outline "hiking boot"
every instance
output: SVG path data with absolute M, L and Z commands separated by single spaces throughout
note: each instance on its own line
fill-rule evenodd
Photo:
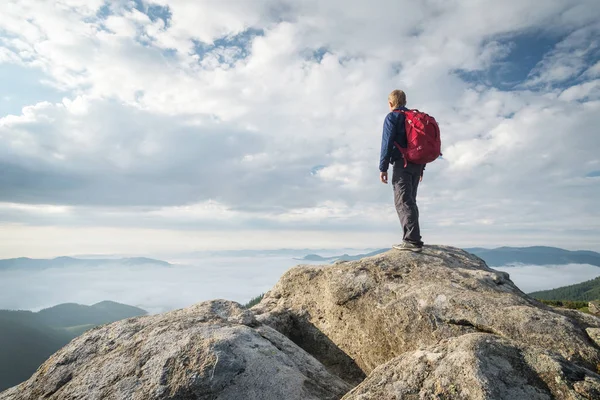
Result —
M 408 242 L 402 242 L 404 243 L 398 245 L 394 245 L 393 248 L 399 250 L 404 251 L 421 252 L 423 247 L 422 245 L 419 245 Z

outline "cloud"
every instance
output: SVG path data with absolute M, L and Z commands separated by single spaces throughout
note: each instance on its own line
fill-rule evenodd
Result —
M 286 270 L 298 263 L 291 258 L 281 257 L 214 257 L 198 259 L 186 259 L 185 262 L 166 267 L 149 264 L 132 266 L 126 265 L 73 266 L 30 271 L 16 270 L 0 271 L 0 309 L 22 309 L 37 310 L 67 302 L 91 305 L 106 299 L 140 307 L 152 313 L 162 312 L 189 306 L 197 302 L 221 298 L 245 303 L 254 297 L 271 289 Z
M 600 98 L 600 80 L 592 80 L 594 81 L 589 81 L 582 84 L 572 86 L 562 92 L 559 98 L 566 101 L 574 101 L 590 99 L 596 99 Z
M 253 297 L 271 289 L 286 270 L 298 263 L 293 258 L 272 256 L 245 257 L 210 257 L 174 260 L 176 264 L 169 267 L 150 265 L 125 265 L 75 266 L 27 271 L 18 270 L 0 271 L 0 309 L 24 309 L 37 310 L 67 302 L 91 304 L 108 299 L 140 307 L 152 313 L 162 312 L 191 305 L 198 302 L 218 298 L 223 298 L 244 303 Z M 589 265 L 572 264 L 568 265 L 546 266 L 518 265 L 496 268 L 509 273 L 514 283 L 526 293 L 569 285 L 592 279 L 600 275 L 600 268 Z M 299 250 L 298 258 L 306 254 Z M 360 249 L 353 252 L 359 255 Z
M 600 225 L 594 206 L 600 194 L 596 181 L 585 177 L 599 168 L 597 155 L 600 102 L 597 77 L 599 5 L 595 2 L 548 1 L 542 7 L 535 1 L 477 2 L 416 2 L 378 1 L 374 3 L 266 0 L 232 3 L 176 1 L 92 2 L 64 1 L 54 4 L 10 0 L 0 5 L 0 63 L 10 63 L 14 76 L 34 72 L 53 93 L 27 96 L 34 101 L 20 111 L 0 115 L 0 221 L 7 226 L 53 226 L 63 229 L 98 227 L 157 229 L 256 231 L 262 230 L 337 231 L 341 234 L 398 230 L 389 189 L 378 183 L 378 150 L 387 93 L 398 86 L 407 90 L 409 103 L 434 115 L 442 127 L 444 158 L 428 166 L 419 198 L 425 233 L 447 244 L 456 237 L 521 240 L 526 244 L 541 243 L 550 234 L 565 247 L 591 242 Z M 520 39 L 534 33 L 554 42 L 549 51 L 540 55 L 525 80 L 509 88 L 477 77 L 514 61 L 510 57 Z M 59 207 L 63 213 L 46 213 L 43 207 Z
M 509 273 L 512 281 L 523 291 L 529 293 L 536 291 L 554 289 L 560 287 L 572 285 L 596 278 L 600 275 L 600 269 L 595 266 L 584 264 L 569 264 L 567 265 L 539 266 L 533 265 L 522 265 L 506 266 L 495 268 Z
M 22 116 L 8 116 L 0 120 L 0 127 L 5 143 L 2 152 L 7 173 L 2 175 L 2 185 L 10 189 L 2 192 L 2 200 L 13 202 L 32 202 L 89 205 L 165 205 L 182 204 L 214 198 L 231 196 L 235 185 L 245 187 L 244 174 L 251 172 L 251 165 L 245 165 L 247 171 L 233 172 L 239 170 L 243 156 L 264 150 L 263 139 L 250 131 L 216 121 L 209 116 L 175 121 L 130 107 L 123 108 L 114 102 L 78 99 L 57 104 L 42 103 L 26 109 Z M 45 178 L 35 179 L 40 174 Z
M 582 27 L 569 34 L 565 39 L 558 43 L 552 51 L 545 55 L 543 59 L 530 73 L 530 78 L 525 85 L 529 87 L 544 84 L 554 85 L 559 84 L 571 79 L 576 79 L 586 71 L 590 66 L 589 64 L 596 61 L 600 56 L 600 42 L 597 38 L 600 31 L 600 23 L 596 22 Z

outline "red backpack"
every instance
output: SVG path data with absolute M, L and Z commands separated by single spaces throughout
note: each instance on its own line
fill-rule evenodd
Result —
M 415 110 L 400 110 L 395 112 L 402 112 L 405 116 L 405 126 L 407 141 L 407 148 L 402 148 L 396 142 L 395 145 L 404 156 L 405 168 L 408 162 L 416 164 L 427 164 L 437 159 L 441 154 L 441 143 L 439 126 L 434 118 L 425 113 Z

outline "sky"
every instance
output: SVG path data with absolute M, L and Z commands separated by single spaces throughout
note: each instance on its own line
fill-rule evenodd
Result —
M 431 0 L 415 1 L 168 0 L 5 0 L 0 3 L 0 258 L 24 256 L 45 257 L 73 254 L 146 254 L 207 249 L 385 247 L 400 240 L 400 226 L 393 207 L 391 186 L 379 183 L 379 150 L 389 91 L 399 88 L 407 93 L 408 106 L 434 115 L 441 128 L 443 157 L 428 166 L 418 196 L 424 242 L 469 247 L 552 245 L 569 249 L 600 249 L 600 3 L 596 0 Z

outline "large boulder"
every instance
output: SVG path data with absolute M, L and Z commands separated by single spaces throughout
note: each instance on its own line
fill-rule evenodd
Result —
M 298 266 L 285 273 L 276 285 L 253 310 L 259 319 L 283 333 L 326 365 L 329 370 L 355 385 L 377 367 L 405 353 L 436 344 L 442 340 L 472 333 L 487 333 L 510 339 L 525 346 L 539 346 L 557 354 L 577 365 L 595 372 L 600 361 L 600 349 L 585 329 L 600 327 L 600 320 L 594 317 L 577 316 L 552 309 L 529 297 L 516 287 L 506 273 L 491 269 L 479 258 L 459 249 L 437 246 L 427 247 L 419 254 L 394 250 L 362 260 L 323 266 Z
M 532 346 L 519 345 L 513 341 L 489 334 L 473 333 L 445 340 L 437 345 L 404 354 L 376 368 L 367 379 L 343 398 L 343 400 L 398 399 L 441 399 L 536 400 L 567 399 L 600 399 L 600 376 L 586 369 L 576 366 L 559 356 Z
M 28 381 L 0 394 L 0 400 L 79 399 L 93 400 L 108 399 L 187 399 L 236 400 L 240 398 L 262 400 L 299 399 L 340 399 L 352 386 L 332 375 L 316 360 L 280 333 L 257 322 L 252 313 L 235 303 L 226 301 L 214 301 L 203 303 L 184 309 L 158 315 L 129 319 L 93 329 L 73 341 L 48 359 Z

